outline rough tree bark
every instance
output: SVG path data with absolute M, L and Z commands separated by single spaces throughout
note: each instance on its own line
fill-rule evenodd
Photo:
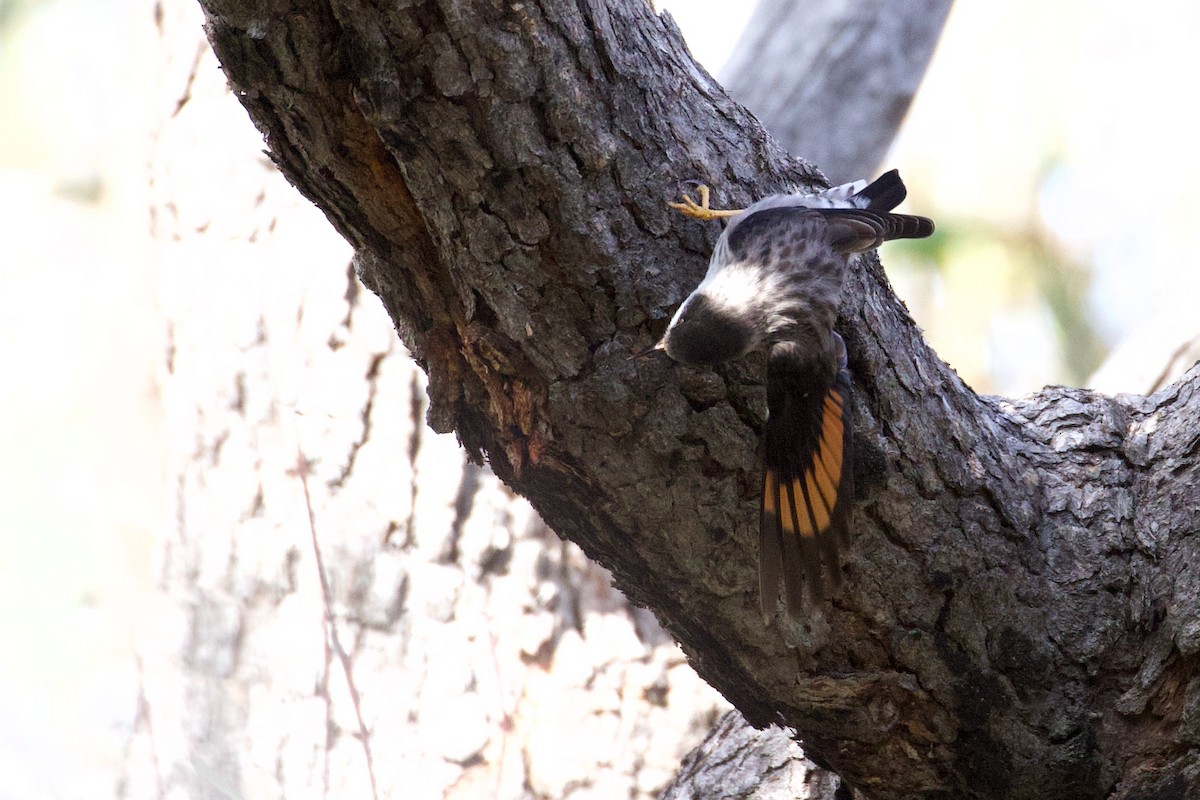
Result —
M 353 247 L 359 275 L 381 296 L 402 337 L 430 376 L 430 424 L 458 435 L 557 530 L 607 567 L 629 597 L 652 608 L 700 672 L 754 724 L 793 726 L 811 757 L 830 766 L 867 797 L 1187 797 L 1200 790 L 1200 557 L 1198 370 L 1149 399 L 1056 388 L 1018 402 L 976 396 L 929 350 L 871 256 L 848 280 L 841 330 L 850 350 L 857 435 L 855 533 L 845 592 L 799 627 L 759 620 L 754 595 L 755 435 L 762 422 L 762 362 L 754 357 L 710 372 L 624 358 L 651 341 L 673 306 L 700 276 L 716 229 L 673 216 L 664 206 L 682 178 L 705 177 L 724 202 L 739 203 L 814 173 L 789 157 L 689 58 L 674 26 L 637 0 L 547 3 L 432 2 L 388 8 L 313 0 L 276 5 L 207 0 L 208 33 L 227 75 L 287 178 L 318 206 Z
M 161 78 L 150 165 L 158 297 L 168 325 L 160 385 L 167 414 L 169 509 L 163 528 L 157 583 L 138 642 L 142 700 L 118 792 L 121 797 L 368 798 L 648 798 L 656 795 L 727 704 L 700 679 L 649 611 L 630 607 L 605 570 L 559 539 L 486 469 L 468 464 L 453 435 L 433 436 L 425 425 L 426 385 L 377 299 L 349 274 L 350 248 L 259 154 L 262 141 L 229 89 L 202 31 L 199 5 L 174 4 L 155 7 L 155 62 L 147 71 Z

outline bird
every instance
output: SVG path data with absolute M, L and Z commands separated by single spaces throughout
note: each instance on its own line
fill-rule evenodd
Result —
M 870 183 L 859 181 L 817 191 L 796 190 L 767 196 L 743 209 L 710 209 L 708 186 L 697 184 L 698 201 L 686 192 L 671 206 L 691 218 L 729 220 L 714 248 L 705 277 L 678 308 L 660 341 L 635 357 L 661 351 L 686 366 L 707 367 L 762 349 L 767 350 L 766 387 L 768 413 L 761 436 L 762 489 L 759 531 L 759 601 L 765 619 L 776 615 L 782 583 L 786 615 L 799 620 L 805 612 L 805 590 L 814 604 L 841 585 L 841 554 L 850 544 L 850 513 L 853 496 L 851 381 L 845 342 L 835 329 L 844 276 L 854 255 L 879 247 L 886 240 L 930 237 L 935 225 L 928 217 L 889 213 L 906 198 L 907 190 L 897 170 L 891 170 Z

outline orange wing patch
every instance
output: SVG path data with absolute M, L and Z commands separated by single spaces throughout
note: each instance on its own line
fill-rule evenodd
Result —
M 815 451 L 811 454 L 808 465 L 802 474 L 782 484 L 776 470 L 767 469 L 764 476 L 763 509 L 765 513 L 777 519 L 783 532 L 806 537 L 817 536 L 829 528 L 837 502 L 838 490 L 841 483 L 843 460 L 844 430 L 842 396 L 833 388 L 824 399 L 821 434 Z
M 824 468 L 827 476 L 836 482 L 840 482 L 842 468 L 844 435 L 843 408 L 841 394 L 833 388 L 827 395 L 823 405 L 822 432 L 814 460 Z
M 764 615 L 772 613 L 781 579 L 787 596 L 788 613 L 797 619 L 804 609 L 801 575 L 813 599 L 823 598 L 828 586 L 840 584 L 838 549 L 845 535 L 852 479 L 847 470 L 848 422 L 845 418 L 845 387 L 839 382 L 818 399 L 814 398 L 807 410 L 794 406 L 784 408 L 783 414 L 799 412 L 800 417 L 781 416 L 779 426 L 772 431 L 774 446 L 769 448 L 764 463 L 760 549 L 760 594 Z M 795 429 L 787 423 L 807 418 L 812 426 L 810 435 L 792 438 Z
M 764 512 L 774 518 L 778 505 L 778 480 L 777 476 L 773 470 L 768 469 L 765 473 L 764 478 L 764 485 L 762 501 Z

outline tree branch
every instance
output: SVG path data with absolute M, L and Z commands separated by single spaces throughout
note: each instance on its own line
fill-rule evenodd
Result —
M 801 4 L 784 0 L 761 0 L 721 77 L 731 95 L 753 112 L 788 150 L 819 165 L 833 183 L 852 181 L 878 170 L 905 116 L 939 40 L 953 0 L 910 0 L 904 3 L 880 3 L 869 0 L 809 0 Z
M 837 782 L 829 773 L 818 769 L 801 754 L 786 733 L 777 728 L 755 730 L 749 727 L 742 716 L 731 710 L 720 718 L 704 742 L 687 756 L 674 780 L 660 795 L 660 800 L 687 800 L 691 798 L 734 797 L 746 800 L 792 800 L 799 797 L 816 799 L 835 796 Z
M 848 278 L 841 325 L 855 378 L 856 478 L 855 539 L 844 593 L 797 629 L 761 623 L 754 594 L 757 473 L 753 453 L 763 414 L 762 361 L 754 357 L 707 372 L 625 357 L 653 340 L 671 310 L 700 277 L 717 228 L 679 218 L 664 206 L 683 178 L 705 178 L 733 205 L 815 174 L 791 158 L 690 59 L 674 25 L 635 0 L 495 4 L 445 0 L 395 8 L 307 0 L 264 12 L 261 3 L 204 0 L 212 46 L 284 175 L 317 205 L 355 248 L 360 276 L 382 297 L 403 338 L 431 377 L 431 425 L 456 433 L 556 529 L 610 569 L 630 599 L 653 608 L 701 673 L 758 726 L 779 722 L 795 728 L 810 756 L 871 797 L 1141 797 L 1169 787 L 1199 787 L 1200 557 L 1197 530 L 1198 370 L 1157 396 L 1115 398 L 1060 388 L 1017 403 L 976 396 L 930 351 L 871 256 Z

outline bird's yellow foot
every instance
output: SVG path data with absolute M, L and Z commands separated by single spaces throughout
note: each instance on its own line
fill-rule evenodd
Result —
M 741 213 L 745 209 L 713 209 L 709 207 L 710 195 L 710 190 L 708 186 L 702 183 L 695 184 L 698 200 L 693 198 L 690 193 L 686 191 L 682 192 L 680 201 L 667 203 L 670 207 L 689 217 L 702 220 L 708 220 L 731 217 Z

